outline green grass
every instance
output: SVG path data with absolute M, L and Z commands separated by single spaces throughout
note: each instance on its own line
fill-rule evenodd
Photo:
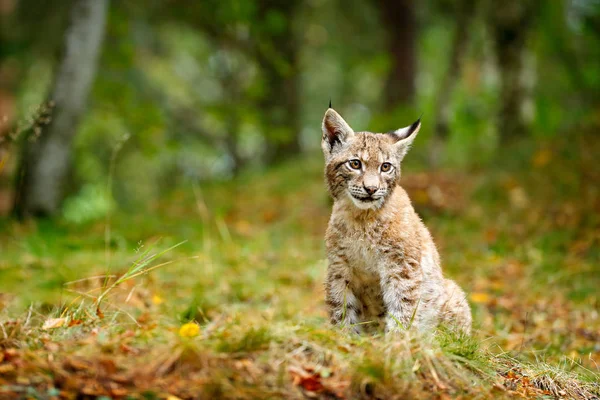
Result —
M 453 278 L 470 294 L 474 317 L 474 337 L 458 336 L 442 329 L 422 337 L 411 331 L 392 336 L 358 336 L 328 324 L 322 288 L 326 267 L 323 237 L 331 206 L 324 188 L 320 159 L 295 160 L 267 173 L 252 172 L 232 182 L 184 187 L 134 212 L 116 212 L 110 217 L 111 239 L 105 243 L 105 221 L 82 224 L 2 221 L 0 237 L 0 395 L 49 399 L 53 394 L 145 398 L 195 398 L 301 398 L 310 392 L 322 398 L 438 398 L 557 397 L 584 398 L 599 396 L 600 319 L 598 315 L 600 195 L 592 183 L 599 181 L 592 146 L 576 148 L 580 158 L 564 157 L 553 151 L 553 163 L 540 166 L 523 159 L 484 171 L 455 171 L 421 172 L 408 164 L 402 180 L 438 243 L 447 275 Z M 181 337 L 179 328 L 192 320 L 201 326 L 197 337 Z M 64 318 L 60 327 L 43 329 L 51 318 Z

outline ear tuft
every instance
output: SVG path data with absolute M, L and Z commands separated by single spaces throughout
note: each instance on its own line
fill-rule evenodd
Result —
M 395 146 L 400 154 L 402 158 L 406 155 L 413 141 L 420 129 L 421 125 L 421 117 L 414 122 L 409 126 L 387 133 L 392 137 L 395 142 Z
M 350 126 L 346 122 L 333 108 L 329 108 L 326 112 L 322 124 L 322 130 L 323 134 L 322 139 L 322 148 L 324 152 L 331 153 L 336 145 L 346 143 L 350 138 L 354 136 L 354 132 Z
M 420 116 L 417 120 L 410 125 L 406 127 L 397 130 L 389 133 L 394 137 L 395 137 L 397 141 L 403 140 L 418 133 L 419 130 L 421 125 L 421 118 Z
M 331 99 L 330 97 L 329 104 L 328 108 L 331 109 L 332 107 Z

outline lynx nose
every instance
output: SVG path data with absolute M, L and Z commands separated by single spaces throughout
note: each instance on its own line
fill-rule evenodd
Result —
M 365 191 L 370 195 L 372 195 L 379 189 L 375 186 L 364 186 Z

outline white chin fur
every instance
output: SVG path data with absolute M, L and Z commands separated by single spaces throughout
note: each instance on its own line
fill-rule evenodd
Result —
M 369 202 L 364 202 L 357 199 L 352 196 L 352 195 L 348 194 L 353 203 L 357 208 L 365 210 L 370 209 L 376 209 L 380 208 L 383 203 L 383 198 L 380 198 L 376 200 Z

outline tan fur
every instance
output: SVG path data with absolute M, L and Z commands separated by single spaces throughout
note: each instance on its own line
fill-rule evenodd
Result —
M 444 278 L 441 271 L 439 255 L 429 232 L 415 211 L 406 192 L 399 185 L 401 162 L 420 128 L 420 120 L 406 128 L 385 134 L 366 132 L 354 132 L 338 113 L 330 108 L 324 117 L 322 146 L 325 157 L 325 176 L 329 191 L 335 201 L 325 238 L 329 263 L 326 282 L 326 299 L 332 323 L 352 326 L 355 331 L 370 330 L 383 326 L 387 331 L 414 326 L 421 330 L 429 330 L 442 322 L 466 332 L 471 331 L 471 312 L 463 291 L 452 281 Z

